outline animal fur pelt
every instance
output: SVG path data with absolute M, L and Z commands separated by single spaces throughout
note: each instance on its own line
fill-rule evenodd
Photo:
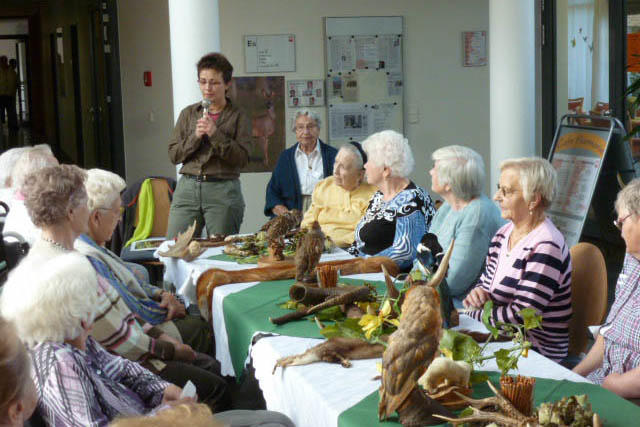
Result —
M 201 313 L 206 319 L 210 319 L 211 302 L 213 293 L 217 286 L 233 283 L 241 283 L 257 281 L 267 281 L 293 279 L 296 271 L 294 263 L 285 263 L 280 265 L 233 271 L 229 271 L 217 268 L 208 269 L 199 276 L 197 283 L 197 293 L 198 303 Z M 368 258 L 357 258 L 345 260 L 322 262 L 318 265 L 330 265 L 337 266 L 343 275 L 347 275 L 380 272 L 383 265 L 393 277 L 400 272 L 396 263 L 388 257 L 370 257 Z

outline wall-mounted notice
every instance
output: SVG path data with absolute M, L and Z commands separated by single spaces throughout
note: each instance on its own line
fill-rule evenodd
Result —
M 291 72 L 295 71 L 295 36 L 292 34 L 282 34 L 280 35 L 250 35 L 244 36 L 245 57 L 246 73 L 282 72 Z
M 462 33 L 463 45 L 463 66 L 467 67 L 482 66 L 487 65 L 486 31 L 470 31 Z
M 324 82 L 321 78 L 314 80 L 290 80 L 287 82 L 288 98 L 288 107 L 304 107 L 325 106 L 324 86 Z
M 403 133 L 403 100 L 404 84 L 402 42 L 404 29 L 403 16 L 376 16 L 374 17 L 325 17 L 325 29 L 326 77 L 327 81 L 326 104 L 328 108 L 329 143 L 336 145 L 355 140 L 362 141 L 374 132 L 390 129 Z

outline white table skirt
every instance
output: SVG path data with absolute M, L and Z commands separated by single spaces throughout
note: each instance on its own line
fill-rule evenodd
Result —
M 212 325 L 215 337 L 216 353 L 216 358 L 221 364 L 221 370 L 223 375 L 228 375 L 235 376 L 235 372 L 232 364 L 231 357 L 228 345 L 228 339 L 223 312 L 223 301 L 226 296 L 254 286 L 260 282 L 251 282 L 247 283 L 233 284 L 217 287 L 214 291 L 212 302 Z M 378 273 L 368 273 L 348 276 L 349 278 L 365 280 L 383 280 L 382 275 Z
M 379 388 L 381 381 L 371 379 L 379 374 L 375 365 L 382 359 L 354 361 L 352 368 L 344 368 L 338 364 L 319 363 L 302 366 L 287 367 L 284 371 L 280 368 L 272 375 L 273 366 L 279 358 L 303 352 L 324 340 L 280 336 L 260 339 L 251 349 L 256 377 L 263 392 L 268 409 L 285 413 L 298 426 L 320 427 L 337 426 L 339 415 Z M 553 379 L 565 379 L 576 382 L 589 382 L 584 378 L 578 375 L 534 351 L 530 351 L 528 358 L 520 358 L 518 374 Z M 462 314 L 460 328 L 475 330 L 484 330 L 484 325 Z M 492 351 L 501 347 L 509 347 L 511 343 L 491 343 L 486 351 Z M 493 360 L 486 363 L 480 370 L 499 371 Z
M 220 268 L 226 270 L 240 270 L 258 267 L 256 264 L 239 264 L 234 262 L 206 259 L 209 257 L 222 254 L 224 247 L 207 248 L 196 260 L 190 262 L 180 259 L 160 256 L 158 252 L 165 252 L 173 241 L 164 241 L 154 254 L 165 266 L 164 280 L 173 283 L 176 288 L 176 292 L 184 297 L 186 305 L 197 304 L 196 286 L 199 276 L 205 271 L 211 268 Z M 348 259 L 354 258 L 344 250 L 336 247 L 331 253 L 322 254 L 321 261 L 328 261 Z

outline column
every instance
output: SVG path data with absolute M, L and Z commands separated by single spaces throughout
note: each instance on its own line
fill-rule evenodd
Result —
M 218 0 L 169 0 L 170 41 L 172 72 L 174 123 L 183 108 L 201 99 L 201 95 L 197 82 L 196 62 L 205 54 L 220 51 L 220 33 Z
M 490 150 L 491 156 L 490 167 L 491 191 L 495 189 L 500 176 L 499 165 L 505 159 L 535 155 L 535 110 L 536 106 L 535 89 L 535 1 L 527 0 L 489 0 L 489 36 L 490 90 Z

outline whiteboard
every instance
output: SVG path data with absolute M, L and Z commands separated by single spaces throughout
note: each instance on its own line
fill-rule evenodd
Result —
M 295 71 L 295 36 L 292 34 L 282 34 L 278 35 L 245 35 L 244 38 L 246 73 L 252 73 L 279 72 L 291 72 Z

